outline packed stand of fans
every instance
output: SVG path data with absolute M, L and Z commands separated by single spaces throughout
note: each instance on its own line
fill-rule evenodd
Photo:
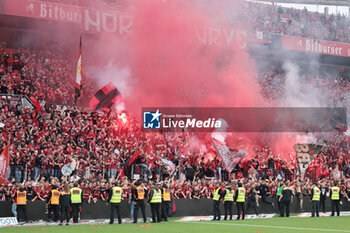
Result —
M 0 121 L 6 125 L 0 129 L 2 135 L 0 142 L 3 148 L 9 143 L 11 154 L 8 182 L 0 188 L 1 200 L 10 199 L 10 191 L 16 188 L 16 184 L 23 182 L 28 186 L 32 186 L 38 195 L 37 199 L 44 199 L 49 191 L 50 183 L 61 181 L 79 182 L 84 191 L 84 198 L 89 202 L 105 198 L 106 191 L 114 180 L 121 180 L 128 191 L 132 185 L 131 181 L 136 177 L 145 180 L 168 181 L 175 198 L 210 198 L 216 180 L 233 181 L 244 179 L 247 186 L 261 185 L 258 180 L 268 179 L 269 190 L 280 180 L 296 180 L 297 165 L 295 160 L 288 161 L 271 153 L 268 146 L 257 147 L 255 159 L 241 161 L 229 175 L 219 158 L 207 159 L 205 152 L 193 153 L 186 149 L 191 140 L 192 135 L 188 133 L 166 134 L 142 133 L 135 116 L 127 113 L 120 115 L 105 113 L 87 112 L 65 104 L 73 102 L 73 91 L 71 83 L 73 79 L 74 64 L 56 52 L 49 50 L 33 50 L 20 48 L 15 51 L 2 50 L 0 60 L 1 94 L 18 94 L 35 97 L 39 102 L 46 101 L 41 113 L 0 101 Z M 331 138 L 323 152 L 312 166 L 321 168 L 314 170 L 314 177 L 324 178 L 327 183 L 332 179 L 340 179 L 345 189 L 346 181 L 350 174 L 349 154 L 344 136 L 340 134 Z M 318 75 L 305 73 L 302 78 L 312 86 L 317 88 L 322 92 L 326 91 L 331 98 L 330 105 L 346 99 L 344 95 L 349 92 L 349 80 L 342 76 L 338 77 L 329 71 Z M 258 79 L 266 98 L 271 100 L 283 94 L 283 85 L 286 73 L 278 66 L 260 72 Z M 62 166 L 70 164 L 75 172 L 68 177 L 61 173 Z M 132 155 L 141 152 L 135 161 L 130 162 Z M 169 167 L 165 161 L 171 161 L 174 167 Z M 307 180 L 303 180 L 303 187 L 308 185 Z M 123 197 L 127 198 L 127 190 Z M 90 89 L 85 85 L 84 89 Z

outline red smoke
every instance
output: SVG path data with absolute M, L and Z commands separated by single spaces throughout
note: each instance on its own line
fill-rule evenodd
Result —
M 123 55 L 119 54 L 119 64 L 126 65 L 131 69 L 131 84 L 127 95 L 124 95 L 127 110 L 141 114 L 141 107 L 264 107 L 269 106 L 260 94 L 260 88 L 255 79 L 256 74 L 254 61 L 249 56 L 239 42 L 233 43 L 229 47 L 221 45 L 204 45 L 196 36 L 196 30 L 212 26 L 219 27 L 223 25 L 215 25 L 216 18 L 209 14 L 202 13 L 168 2 L 149 0 L 143 0 L 136 4 L 135 8 L 130 13 L 134 18 L 134 24 L 132 29 L 133 35 L 127 37 L 123 43 Z M 249 145 L 256 145 L 261 138 L 261 134 L 247 134 L 243 135 L 234 133 L 226 139 L 229 147 L 246 148 L 250 156 L 254 156 L 254 151 Z M 110 51 L 116 48 L 122 49 L 118 40 L 114 45 L 106 42 L 104 48 L 98 47 L 104 51 Z M 217 17 L 221 16 L 220 10 L 224 11 L 225 4 L 221 8 L 215 9 Z M 202 141 L 206 144 L 210 143 L 210 139 L 201 135 Z M 294 142 L 290 142 L 290 151 L 292 151 Z M 201 35 L 208 35 L 205 29 Z M 239 15 L 239 11 L 231 13 Z M 274 148 L 279 151 L 279 145 Z M 237 31 L 241 28 L 232 28 Z
M 129 43 L 132 75 L 137 81 L 133 87 L 132 95 L 126 97 L 127 108 L 140 112 L 141 107 L 149 106 L 164 107 L 210 107 L 237 107 L 258 106 L 262 99 L 259 94 L 259 88 L 254 78 L 255 74 L 254 64 L 242 47 L 236 44 L 231 51 L 224 51 L 228 48 L 204 46 L 195 36 L 195 26 L 212 25 L 212 19 L 184 9 L 172 4 L 159 1 L 145 1 L 138 4 L 134 13 L 134 24 L 133 31 L 134 35 L 130 37 Z M 225 54 L 230 54 L 231 61 L 223 61 L 229 59 Z

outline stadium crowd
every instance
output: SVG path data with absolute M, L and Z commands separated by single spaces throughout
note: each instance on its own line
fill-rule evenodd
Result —
M 4 101 L 0 102 L 0 122 L 5 124 L 0 130 L 0 141 L 1 149 L 10 144 L 10 164 L 7 183 L 0 185 L 0 201 L 11 200 L 13 193 L 22 182 L 28 191 L 28 199 L 33 201 L 47 198 L 52 184 L 62 186 L 64 182 L 78 183 L 83 190 L 84 199 L 88 202 L 95 202 L 99 199 L 105 200 L 109 189 L 115 180 L 121 180 L 124 192 L 122 197 L 128 200 L 135 179 L 152 180 L 168 183 L 174 198 L 187 198 L 192 199 L 211 198 L 217 181 L 237 183 L 241 179 L 247 191 L 256 192 L 265 200 L 267 196 L 274 198 L 280 181 L 291 180 L 302 195 L 309 196 L 312 183 L 309 178 L 301 180 L 297 177 L 297 164 L 295 160 L 288 160 L 273 154 L 267 144 L 257 147 L 255 159 L 243 160 L 236 166 L 232 173 L 227 172 L 222 162 L 217 157 L 209 159 L 204 152 L 194 153 L 187 148 L 192 136 L 190 133 L 167 134 L 151 134 L 141 132 L 140 124 L 132 114 L 116 115 L 106 112 L 101 114 L 76 108 L 71 106 L 74 100 L 72 83 L 74 79 L 75 63 L 61 54 L 59 50 L 19 48 L 11 52 L 1 49 L 0 61 L 1 94 L 16 94 L 34 97 L 40 103 L 44 103 L 41 111 L 32 110 Z M 327 15 L 254 3 L 247 3 L 253 15 L 256 21 L 252 22 L 257 30 L 329 40 L 349 42 L 349 19 L 341 16 Z M 345 197 L 350 198 L 350 160 L 346 136 L 340 133 L 327 138 L 327 146 L 310 167 L 308 176 L 319 179 L 320 186 L 330 187 L 333 180 L 338 180 Z M 300 78 L 326 96 L 329 105 L 336 106 L 349 100 L 349 73 L 343 75 L 338 72 L 303 72 Z M 283 95 L 286 73 L 280 65 L 260 71 L 257 78 L 265 98 L 270 101 L 275 101 Z M 65 175 L 60 171 L 64 165 L 71 165 L 73 169 L 72 175 Z M 84 85 L 84 96 L 92 96 L 90 85 L 87 81 Z M 133 162 L 130 158 L 137 153 L 141 153 Z M 174 166 L 169 167 L 169 160 Z
M 11 156 L 8 182 L 2 187 L 8 195 L 2 195 L 1 200 L 9 199 L 8 192 L 15 188 L 15 184 L 25 181 L 26 185 L 34 185 L 36 191 L 40 194 L 37 199 L 45 198 L 52 178 L 74 182 L 79 181 L 83 188 L 87 200 L 103 199 L 109 183 L 116 179 L 130 182 L 124 184 L 131 188 L 131 181 L 134 176 L 147 180 L 171 180 L 171 186 L 175 198 L 197 198 L 199 193 L 201 198 L 209 198 L 216 179 L 217 180 L 245 179 L 259 186 L 259 180 L 268 179 L 269 188 L 273 189 L 277 182 L 283 179 L 294 180 L 297 174 L 297 164 L 295 160 L 288 160 L 272 154 L 267 145 L 256 148 L 256 155 L 254 159 L 241 161 L 229 175 L 219 158 L 209 159 L 204 152 L 194 153 L 187 149 L 192 136 L 188 133 L 170 134 L 150 134 L 142 133 L 135 116 L 129 114 L 117 115 L 106 113 L 89 112 L 67 105 L 73 101 L 73 91 L 69 84 L 72 79 L 72 68 L 62 56 L 49 50 L 39 50 L 19 49 L 13 54 L 1 53 L 1 94 L 19 94 L 29 96 L 33 95 L 40 103 L 47 101 L 41 112 L 4 102 L 0 103 L 2 111 L 0 119 L 5 125 L 1 130 L 1 143 L 3 147 L 11 141 Z M 324 178 L 328 181 L 334 179 L 341 179 L 345 189 L 346 180 L 350 174 L 349 157 L 346 138 L 343 134 L 337 134 L 328 139 L 328 146 L 310 167 L 311 177 Z M 303 80 L 329 97 L 329 104 L 344 102 L 349 91 L 349 80 L 342 76 L 336 77 L 330 71 L 317 75 L 303 73 Z M 274 102 L 284 91 L 285 73 L 280 66 L 260 72 L 258 79 L 265 97 Z M 74 175 L 67 177 L 61 174 L 62 167 L 68 164 L 73 165 Z M 140 151 L 140 156 L 130 164 L 130 157 Z M 169 167 L 163 160 L 172 162 L 175 167 Z M 309 186 L 305 180 L 305 187 Z

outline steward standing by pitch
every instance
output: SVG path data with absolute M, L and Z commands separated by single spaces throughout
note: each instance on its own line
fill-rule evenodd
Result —
M 235 196 L 235 200 L 237 207 L 237 220 L 240 220 L 241 211 L 242 213 L 242 220 L 244 220 L 245 216 L 245 210 L 244 205 L 246 197 L 246 191 L 244 187 L 243 188 L 242 183 L 238 183 L 238 189 L 236 191 Z
M 57 187 L 56 185 L 52 185 L 51 187 L 51 191 L 50 192 L 47 199 L 48 213 L 48 220 L 46 221 L 50 222 L 51 220 L 51 215 L 53 212 L 54 217 L 53 219 L 56 223 L 59 217 L 59 207 L 60 193 L 57 189 Z
M 337 212 L 337 216 L 340 216 L 340 206 L 341 194 L 340 189 L 337 185 L 339 184 L 336 182 L 335 182 L 333 187 L 330 190 L 331 204 L 332 212 L 331 216 L 333 216 L 335 215 L 335 211 Z
M 77 183 L 74 183 L 74 187 L 70 190 L 71 195 L 72 211 L 73 221 L 74 223 L 78 223 L 78 216 L 79 210 L 82 204 L 83 197 L 83 193 L 81 189 L 79 188 Z
M 19 190 L 16 191 L 14 195 L 16 197 L 17 205 L 17 218 L 18 222 L 22 222 L 20 221 L 23 220 L 26 222 L 28 222 L 27 211 L 26 207 L 27 203 L 27 193 L 24 189 L 24 187 L 25 186 L 21 185 Z
M 285 188 L 283 189 L 282 194 L 279 200 L 281 202 L 280 215 L 282 217 L 284 217 L 284 212 L 286 209 L 286 217 L 289 217 L 290 213 L 290 205 L 292 201 L 293 192 L 291 189 L 289 180 L 288 182 L 287 180 Z
M 122 188 L 119 187 L 118 182 L 116 182 L 114 187 L 110 190 L 107 201 L 107 206 L 109 202 L 110 204 L 110 220 L 109 224 L 113 224 L 114 222 L 114 218 L 115 208 L 117 211 L 118 219 L 118 223 L 120 224 L 122 223 L 121 212 L 120 214 L 122 196 L 122 192 L 123 192 Z
M 134 215 L 134 219 L 133 223 L 137 223 L 138 219 L 138 211 L 140 207 L 141 209 L 143 219 L 145 224 L 147 220 L 146 218 L 145 205 L 144 200 L 147 195 L 147 190 L 143 187 L 143 183 L 137 182 L 135 184 L 137 187 L 131 191 L 131 195 L 132 195 L 131 199 L 131 203 L 135 202 Z
M 170 217 L 171 213 L 171 192 L 167 185 L 165 184 L 164 183 L 162 190 L 162 205 L 161 216 L 162 220 L 167 221 L 167 217 Z
M 220 220 L 221 217 L 220 212 L 220 201 L 222 197 L 222 189 L 220 187 L 220 183 L 217 183 L 216 186 L 215 190 L 214 188 L 213 199 L 213 208 L 214 216 L 213 221 L 216 220 Z
M 315 217 L 315 213 L 316 211 L 316 216 L 319 217 L 319 212 L 320 200 L 321 192 L 319 188 L 318 189 L 317 184 L 315 181 L 313 184 L 313 187 L 311 191 L 311 198 L 310 196 L 312 203 L 312 216 L 310 217 Z
M 232 220 L 233 210 L 234 191 L 228 184 L 222 195 L 224 198 L 224 205 L 225 215 L 224 220 L 227 220 L 227 216 L 229 213 L 230 219 L 231 220 Z
M 162 199 L 161 190 L 155 185 L 154 185 L 149 194 L 149 196 L 148 201 L 151 207 L 152 217 L 152 219 L 153 223 L 157 222 L 161 222 L 160 210 Z

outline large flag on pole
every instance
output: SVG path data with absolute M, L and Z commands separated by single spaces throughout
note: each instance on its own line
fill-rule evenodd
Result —
M 82 82 L 82 36 L 80 36 L 80 41 L 79 54 L 77 66 L 76 78 L 75 89 L 75 102 L 74 100 L 75 104 L 78 98 L 79 98 L 81 94 Z
M 114 86 L 112 82 L 111 82 L 105 86 L 98 91 L 92 98 L 89 103 L 89 107 L 96 110 L 103 108 L 111 108 L 112 105 L 118 101 L 122 101 L 121 94 L 118 89 Z
M 226 143 L 218 140 L 214 138 L 212 138 L 213 145 L 218 154 L 222 160 L 224 165 L 225 165 L 226 170 L 230 173 L 240 161 L 244 159 L 248 154 L 246 150 L 244 149 L 239 150 L 237 153 L 233 154 L 231 150 L 227 147 Z
M 0 156 L 0 184 L 3 184 L 5 182 L 8 175 L 9 159 L 9 145 L 7 145 L 2 152 Z

